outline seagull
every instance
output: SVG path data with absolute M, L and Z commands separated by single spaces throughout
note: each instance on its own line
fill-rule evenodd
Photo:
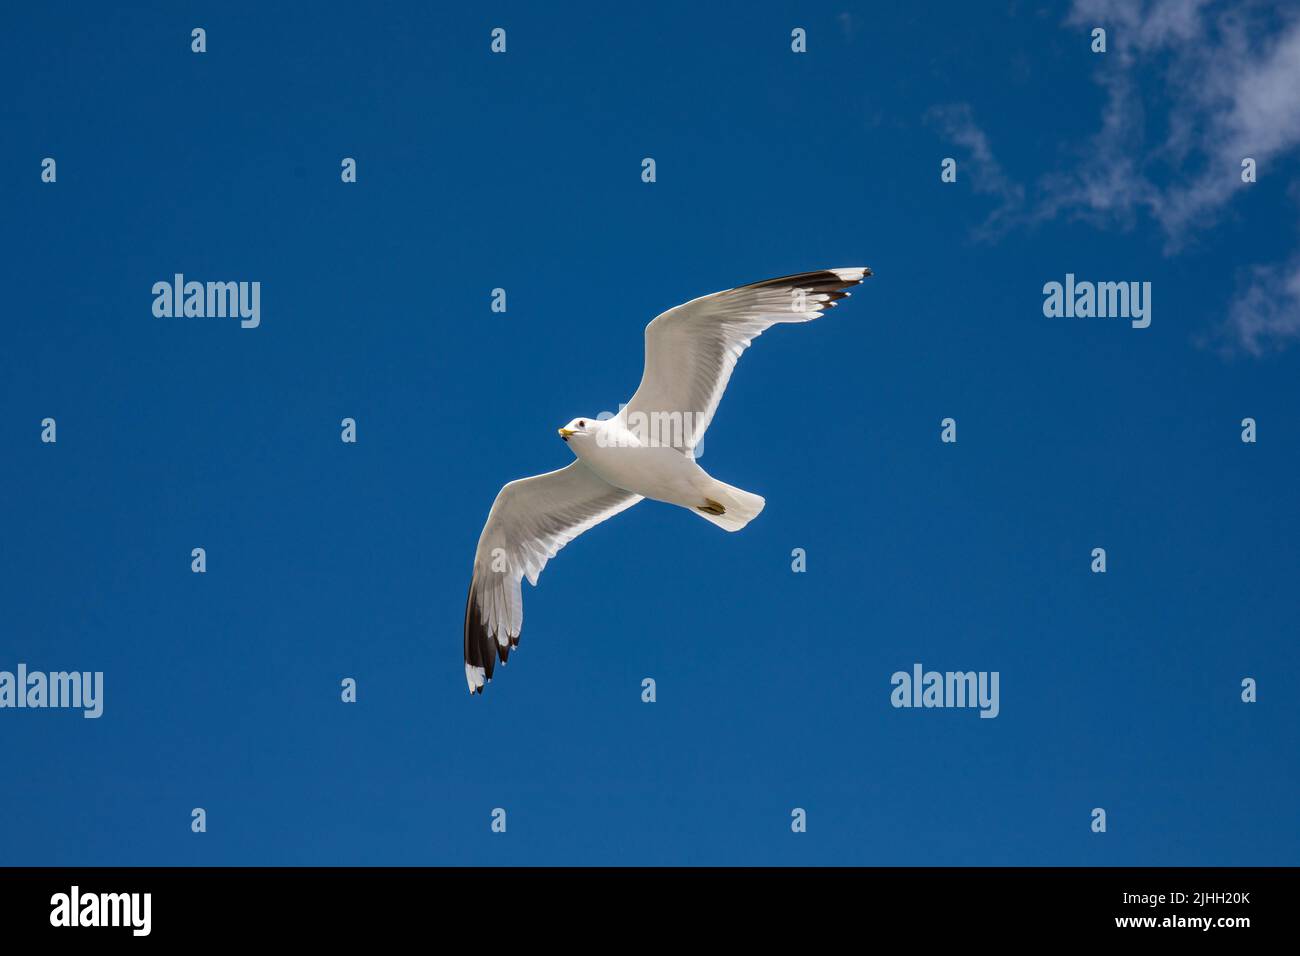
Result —
M 464 635 L 465 674 L 471 695 L 482 693 L 498 659 L 505 666 L 511 649 L 517 648 L 522 625 L 522 577 L 534 586 L 549 559 L 582 533 L 647 498 L 683 507 L 727 531 L 740 531 L 764 509 L 765 498 L 711 478 L 695 461 L 695 451 L 714 414 L 742 352 L 772 324 L 806 322 L 819 317 L 873 273 L 866 266 L 815 271 L 753 283 L 697 298 L 660 314 L 646 326 L 644 375 L 634 395 L 615 417 L 577 417 L 557 431 L 576 457 L 566 468 L 506 483 L 495 499 L 477 545 L 465 614 Z

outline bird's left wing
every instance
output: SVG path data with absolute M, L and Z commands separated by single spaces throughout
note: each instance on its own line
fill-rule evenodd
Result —
M 819 317 L 871 273 L 865 266 L 824 270 L 767 280 L 697 298 L 658 315 L 645 329 L 645 367 L 640 385 L 621 413 L 625 425 L 645 442 L 672 447 L 689 454 L 704 435 L 741 354 L 757 336 L 776 323 L 805 322 Z
M 510 649 L 517 646 L 522 624 L 521 580 L 525 575 L 533 586 L 548 560 L 564 546 L 590 528 L 639 502 L 643 498 L 608 484 L 578 459 L 566 467 L 552 472 L 510 482 L 501 489 L 491 509 L 477 546 L 465 617 L 464 642 L 465 674 L 471 693 L 482 693 L 485 680 L 491 680 L 496 659 L 506 662 Z

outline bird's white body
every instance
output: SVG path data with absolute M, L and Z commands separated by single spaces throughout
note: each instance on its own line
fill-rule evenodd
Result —
M 643 497 L 691 508 L 703 504 L 713 480 L 692 458 L 675 448 L 643 440 L 627 427 L 620 416 L 607 420 L 593 422 L 594 428 L 590 437 L 584 440 L 575 435 L 568 441 L 574 453 L 608 483 Z
M 562 430 L 565 440 L 578 458 L 596 475 L 610 485 L 638 496 L 687 508 L 728 531 L 738 531 L 761 512 L 765 503 L 763 498 L 716 480 L 698 465 L 691 454 L 675 444 L 671 430 L 661 436 L 653 429 L 628 427 L 625 413 L 606 420 L 576 419 Z

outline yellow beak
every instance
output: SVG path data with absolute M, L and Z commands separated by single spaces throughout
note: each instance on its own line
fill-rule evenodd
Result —
M 564 428 L 559 428 L 558 433 L 562 438 L 566 438 L 572 436 L 576 432 L 570 429 Z

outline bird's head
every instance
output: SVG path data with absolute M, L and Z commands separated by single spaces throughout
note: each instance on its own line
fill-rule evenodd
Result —
M 566 443 L 571 440 L 580 441 L 588 439 L 594 435 L 600 423 L 594 418 L 588 417 L 574 419 L 558 430 L 560 436 Z

